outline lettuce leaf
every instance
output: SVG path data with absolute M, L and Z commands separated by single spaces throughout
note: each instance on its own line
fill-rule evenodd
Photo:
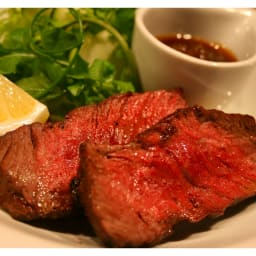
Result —
M 134 22 L 135 9 L 129 8 L 93 8 L 71 9 L 60 8 L 54 9 L 37 9 L 27 8 L 25 9 L 1 9 L 0 14 L 0 31 L 1 35 L 0 42 L 0 72 L 36 98 L 48 106 L 52 120 L 62 119 L 66 113 L 75 107 L 96 103 L 114 94 L 142 90 L 137 70 L 131 50 L 131 45 Z

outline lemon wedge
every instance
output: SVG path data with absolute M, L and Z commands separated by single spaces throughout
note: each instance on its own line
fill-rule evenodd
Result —
M 34 122 L 39 122 L 43 123 L 46 122 L 49 116 L 49 112 L 47 106 L 35 99 L 22 89 L 8 79 L 4 76 L 0 74 L 0 135 L 2 135 L 9 131 L 14 130 L 19 127 L 25 124 L 30 124 Z

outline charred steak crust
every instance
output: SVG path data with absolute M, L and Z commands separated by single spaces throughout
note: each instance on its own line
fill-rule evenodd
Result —
M 106 245 L 118 247 L 137 247 L 154 245 L 169 237 L 173 231 L 173 226 L 180 221 L 198 222 L 208 216 L 215 216 L 222 215 L 226 208 L 246 198 L 254 196 L 256 192 L 256 126 L 254 118 L 246 115 L 228 114 L 215 110 L 207 110 L 197 106 L 179 110 L 163 119 L 151 128 L 136 136 L 134 142 L 126 145 L 99 145 L 88 143 L 83 143 L 80 148 L 81 167 L 79 173 L 81 180 L 78 190 L 81 202 L 90 221 L 96 233 Z
M 138 93 L 130 93 L 113 96 L 98 104 L 78 108 L 70 112 L 63 122 L 27 125 L 0 137 L 0 207 L 5 210 L 13 217 L 22 220 L 28 221 L 41 218 L 59 218 L 69 214 L 73 211 L 75 203 L 70 188 L 71 181 L 76 176 L 79 165 L 79 145 L 84 141 L 90 141 L 96 143 L 123 144 L 130 142 L 138 133 L 143 131 L 168 114 L 187 105 L 179 89 L 171 91 L 161 90 L 152 92 Z

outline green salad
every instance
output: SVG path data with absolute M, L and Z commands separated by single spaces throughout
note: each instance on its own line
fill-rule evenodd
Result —
M 0 72 L 37 99 L 48 106 L 52 120 L 61 120 L 67 112 L 76 107 L 98 102 L 114 94 L 130 91 L 142 91 L 140 81 L 131 49 L 131 45 L 134 22 L 135 9 L 127 8 L 95 8 L 67 9 L 63 8 L 55 9 L 1 9 L 0 14 L 1 23 L 0 28 Z

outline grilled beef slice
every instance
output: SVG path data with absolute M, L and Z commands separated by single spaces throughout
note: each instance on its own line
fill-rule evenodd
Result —
M 226 208 L 244 199 L 255 195 L 256 189 L 256 126 L 255 121 L 251 116 L 235 114 L 228 114 L 215 110 L 206 110 L 201 107 L 191 107 L 179 110 L 165 118 L 151 128 L 138 135 L 133 142 L 126 145 L 97 145 L 83 142 L 80 149 L 81 165 L 79 173 L 81 180 L 78 190 L 82 204 L 96 233 L 106 245 L 118 247 L 128 246 L 135 247 L 154 245 L 169 237 L 172 233 L 175 224 L 184 220 L 195 223 L 203 219 L 207 216 L 215 216 L 222 215 Z
M 160 91 L 140 93 L 130 93 L 114 96 L 97 105 L 92 105 L 78 108 L 70 112 L 64 121 L 53 124 L 41 124 L 37 123 L 24 126 L 12 132 L 10 132 L 0 138 L 0 207 L 6 211 L 13 217 L 18 219 L 27 221 L 42 218 L 58 218 L 70 214 L 74 206 L 74 202 L 70 187 L 71 180 L 76 176 L 79 165 L 79 146 L 82 141 L 89 141 L 97 143 L 121 144 L 128 143 L 134 138 L 137 133 L 142 131 L 158 121 L 163 117 L 179 108 L 186 106 L 180 90 L 166 91 L 160 90 Z

